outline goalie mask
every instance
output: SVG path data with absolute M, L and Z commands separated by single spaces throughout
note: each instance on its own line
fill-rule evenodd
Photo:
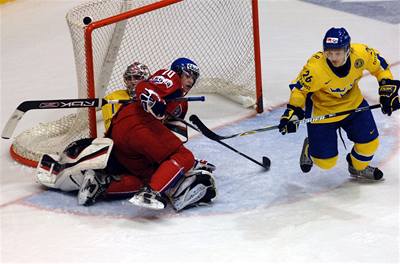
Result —
M 170 69 L 174 71 L 181 77 L 182 83 L 182 87 L 184 90 L 187 94 L 194 85 L 200 74 L 199 69 L 199 68 L 195 62 L 187 58 L 177 58 L 171 65 Z
M 134 62 L 134 63 L 128 66 L 123 76 L 124 82 L 128 91 L 130 95 L 130 96 L 134 96 L 135 92 L 135 88 L 136 84 L 142 80 L 146 80 L 150 77 L 150 73 L 149 68 L 145 65 L 139 62 Z
M 345 64 L 349 56 L 350 52 L 350 44 L 351 38 L 346 29 L 342 28 L 332 28 L 327 31 L 323 40 L 323 48 L 325 57 L 336 67 L 339 67 Z

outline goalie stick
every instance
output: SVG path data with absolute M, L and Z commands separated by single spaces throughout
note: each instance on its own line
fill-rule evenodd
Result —
M 241 136 L 251 135 L 256 133 L 268 131 L 278 129 L 279 126 L 277 125 L 268 126 L 260 128 L 239 133 L 231 135 L 223 136 L 224 135 L 219 135 L 212 131 L 200 120 L 198 116 L 192 114 L 189 119 L 194 125 L 196 125 L 201 132 L 203 134 L 207 137 L 213 140 L 223 140 L 236 137 Z M 362 107 L 345 111 L 334 113 L 308 118 L 300 120 L 293 121 L 294 124 L 304 124 L 322 120 L 338 116 L 359 112 L 380 108 L 382 106 L 379 104 L 374 104 L 376 105 Z
M 269 170 L 271 165 L 271 162 L 269 158 L 264 156 L 262 158 L 262 163 L 256 160 L 241 152 L 229 145 L 224 142 L 220 141 L 221 140 L 211 138 L 206 135 L 200 128 L 198 128 L 184 120 L 180 118 L 174 117 L 172 117 L 176 120 L 181 122 L 189 127 L 201 133 L 208 138 L 218 143 L 235 152 L 245 158 L 262 167 L 266 170 Z M 193 116 L 192 114 L 191 118 Z
M 4 139 L 10 139 L 18 123 L 22 118 L 24 114 L 30 110 L 43 109 L 60 109 L 79 108 L 100 107 L 106 104 L 126 104 L 131 103 L 136 101 L 132 99 L 124 100 L 107 100 L 103 98 L 95 98 L 91 99 L 67 99 L 45 100 L 25 101 L 20 104 L 19 105 L 9 119 L 3 129 L 1 137 Z M 193 97 L 181 97 L 173 99 L 167 100 L 165 101 L 205 101 L 205 96 L 195 96 Z

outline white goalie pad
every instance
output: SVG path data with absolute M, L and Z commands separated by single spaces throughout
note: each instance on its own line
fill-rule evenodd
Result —
M 172 205 L 175 210 L 179 212 L 179 211 L 196 206 L 207 205 L 215 199 L 216 195 L 216 187 L 215 180 L 211 172 L 204 170 L 190 170 L 185 176 L 182 180 L 178 182 L 176 186 L 172 188 L 166 193 L 169 198 Z
M 82 140 L 71 143 L 60 156 L 43 154 L 37 166 L 36 177 L 37 182 L 48 187 L 67 191 L 78 190 L 83 180 L 85 170 L 92 169 L 104 169 L 107 165 L 108 160 L 112 150 L 113 142 L 110 138 L 97 138 L 93 140 L 86 140 L 82 145 Z
M 36 181 L 48 187 L 55 188 L 54 184 L 55 184 L 58 173 L 59 174 L 58 170 L 57 165 L 59 165 L 58 160 L 59 162 L 59 156 L 54 154 L 50 155 L 44 154 L 39 161 L 38 164 L 36 172 Z M 49 163 L 50 167 L 46 165 Z

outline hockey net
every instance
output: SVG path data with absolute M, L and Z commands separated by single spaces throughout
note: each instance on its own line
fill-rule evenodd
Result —
M 80 5 L 70 10 L 66 16 L 70 31 L 74 50 L 79 98 L 87 98 L 102 97 L 116 90 L 124 88 L 122 76 L 128 65 L 135 61 L 139 61 L 149 66 L 151 71 L 169 67 L 173 60 L 180 57 L 192 58 L 200 68 L 200 77 L 190 94 L 218 93 L 248 107 L 254 107 L 258 112 L 262 112 L 262 103 L 259 48 L 257 0 L 230 1 L 226 0 L 165 0 L 161 1 L 149 0 L 95 0 Z M 28 166 L 36 166 L 42 154 L 59 153 L 71 142 L 80 138 L 97 136 L 101 123 L 96 124 L 96 109 L 83 109 L 54 122 L 43 123 L 18 135 L 11 146 L 10 153 L 14 159 Z M 84 17 L 91 17 L 92 23 L 84 25 Z

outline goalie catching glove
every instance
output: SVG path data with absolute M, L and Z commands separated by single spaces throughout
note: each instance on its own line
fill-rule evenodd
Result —
M 297 131 L 298 125 L 293 123 L 294 121 L 301 120 L 304 118 L 304 112 L 302 108 L 298 107 L 288 104 L 286 109 L 284 113 L 281 117 L 280 122 L 278 127 L 281 134 L 284 135 L 287 133 L 293 133 Z
M 140 95 L 141 104 L 143 108 L 146 112 L 151 113 L 156 119 L 161 120 L 165 118 L 166 104 L 165 100 L 161 98 L 160 97 L 155 91 L 145 88 L 145 89 Z
M 398 80 L 382 79 L 379 83 L 380 87 L 379 88 L 379 94 L 380 98 L 379 99 L 381 106 L 382 112 L 388 115 L 389 117 L 392 113 L 392 112 L 400 108 L 399 96 L 398 93 L 400 85 L 400 81 Z

